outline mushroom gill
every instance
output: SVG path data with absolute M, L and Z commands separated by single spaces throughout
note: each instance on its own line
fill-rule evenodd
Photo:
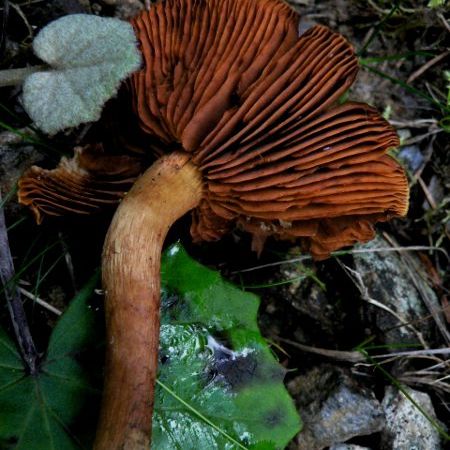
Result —
M 102 144 L 74 148 L 74 158 L 63 157 L 56 169 L 50 170 L 43 169 L 37 166 L 32 166 L 19 180 L 19 202 L 30 207 L 38 224 L 42 223 L 43 216 L 56 216 L 68 214 L 90 214 L 109 206 L 115 206 L 126 193 L 144 168 L 142 161 L 131 155 L 114 155 L 105 153 Z
M 317 259 L 325 258 L 334 250 L 359 241 L 367 241 L 374 236 L 373 223 L 406 214 L 408 198 L 407 180 L 400 166 L 384 153 L 399 143 L 395 131 L 372 107 L 354 102 L 332 107 L 354 80 L 357 70 L 357 60 L 349 43 L 341 36 L 322 26 L 315 26 L 298 38 L 296 34 L 298 18 L 286 4 L 274 1 L 257 2 L 252 0 L 228 1 L 211 0 L 203 2 L 160 2 L 152 10 L 137 17 L 133 22 L 143 50 L 145 67 L 132 76 L 135 107 L 142 129 L 168 142 L 179 143 L 200 169 L 205 185 L 202 201 L 193 213 L 192 235 L 195 241 L 218 239 L 236 224 L 253 234 L 255 250 L 260 250 L 265 237 L 272 235 L 280 238 L 301 237 L 306 249 Z
M 178 147 L 191 154 L 191 160 L 200 169 L 204 183 L 204 195 L 200 205 L 193 212 L 192 235 L 195 241 L 218 239 L 236 224 L 254 235 L 254 247 L 260 250 L 266 236 L 301 238 L 304 246 L 317 259 L 325 258 L 335 249 L 373 238 L 372 224 L 406 214 L 408 199 L 407 181 L 400 166 L 384 153 L 399 143 L 393 128 L 370 106 L 355 103 L 333 106 L 354 80 L 357 70 L 357 60 L 349 43 L 341 36 L 322 26 L 316 26 L 297 37 L 298 17 L 285 3 L 274 0 L 169 0 L 158 3 L 132 21 L 143 53 L 144 65 L 128 82 L 132 104 L 141 129 L 170 148 Z M 64 160 L 56 171 L 47 171 L 34 167 L 21 179 L 20 202 L 31 205 L 39 221 L 43 214 L 90 213 L 119 200 L 142 170 L 134 155 L 111 180 L 95 168 L 108 165 L 106 152 L 95 167 L 81 163 L 79 153 L 72 162 Z M 117 168 L 116 162 L 108 166 Z
M 53 171 L 31 168 L 20 181 L 19 200 L 33 209 L 39 221 L 43 214 L 89 213 L 122 198 L 107 236 L 103 256 L 103 280 L 105 288 L 108 337 L 107 373 L 101 417 L 95 449 L 148 448 L 157 360 L 159 325 L 159 255 L 168 229 L 177 218 L 192 210 L 191 233 L 195 241 L 216 240 L 235 226 L 253 234 L 253 249 L 260 251 L 268 235 L 284 239 L 299 238 L 315 259 L 323 259 L 336 249 L 373 238 L 373 224 L 407 214 L 408 184 L 402 168 L 385 152 L 399 143 L 394 129 L 370 106 L 352 102 L 337 106 L 337 101 L 353 82 L 357 72 L 357 58 L 347 40 L 323 26 L 315 26 L 298 38 L 298 16 L 284 2 L 273 0 L 161 0 L 132 21 L 143 56 L 144 65 L 127 80 L 128 98 L 140 127 L 149 140 L 142 153 L 128 153 L 108 159 L 108 148 L 94 164 L 94 152 L 85 150 Z M 153 153 L 160 158 L 142 174 L 145 153 Z

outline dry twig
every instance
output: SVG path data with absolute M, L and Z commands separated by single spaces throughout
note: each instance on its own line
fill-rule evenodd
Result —
M 440 54 L 433 58 L 423 65 L 418 69 L 411 74 L 407 80 L 407 84 L 411 83 L 422 75 L 424 72 L 450 55 L 450 51 L 446 51 L 446 52 Z
M 30 373 L 35 374 L 38 370 L 39 356 L 33 341 L 20 295 L 19 291 L 12 281 L 15 274 L 12 258 L 10 251 L 3 208 L 0 206 L 0 281 L 4 288 L 4 293 L 14 329 L 18 345 L 20 349 L 21 355 Z M 0 197 L 0 205 L 1 203 L 1 195 Z

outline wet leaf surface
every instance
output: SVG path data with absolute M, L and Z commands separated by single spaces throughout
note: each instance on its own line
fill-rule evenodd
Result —
M 300 419 L 283 384 L 285 370 L 278 364 L 258 329 L 256 318 L 260 300 L 254 295 L 244 292 L 223 280 L 218 273 L 208 269 L 191 259 L 178 243 L 166 251 L 162 264 L 163 306 L 159 381 L 176 393 L 177 398 L 159 384 L 157 394 L 153 435 L 153 449 L 181 449 L 284 448 L 300 428 Z M 217 429 L 200 417 L 205 416 Z

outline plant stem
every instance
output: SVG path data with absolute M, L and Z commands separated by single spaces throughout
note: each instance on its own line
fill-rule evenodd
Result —
M 160 310 L 160 255 L 166 234 L 173 223 L 200 202 L 202 191 L 200 172 L 189 160 L 189 154 L 175 152 L 160 159 L 139 178 L 121 203 L 115 214 L 106 238 L 103 253 L 103 284 L 106 296 L 105 305 L 107 337 L 106 373 L 101 414 L 94 448 L 98 450 L 139 449 L 148 450 L 150 444 L 151 426 L 159 346 Z
M 13 86 L 17 85 L 22 84 L 27 77 L 32 74 L 41 71 L 48 70 L 48 66 L 42 65 L 37 66 L 33 66 L 22 68 L 14 69 L 10 69 L 0 70 L 0 87 Z
M 19 291 L 13 281 L 15 274 L 13 263 L 8 240 L 5 218 L 0 195 L 0 281 L 4 287 L 4 292 L 20 352 L 28 372 L 32 375 L 36 374 L 38 370 L 39 356 L 34 344 L 28 324 Z

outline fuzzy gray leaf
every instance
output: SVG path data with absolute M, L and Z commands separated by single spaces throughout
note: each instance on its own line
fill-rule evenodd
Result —
M 76 14 L 63 17 L 49 24 L 38 34 L 33 43 L 35 54 L 51 66 L 53 70 L 34 73 L 27 78 L 23 87 L 23 104 L 29 115 L 40 128 L 47 133 L 52 134 L 69 127 L 73 127 L 82 123 L 99 120 L 104 103 L 117 93 L 120 82 L 139 67 L 141 59 L 132 27 L 129 23 L 115 19 L 82 14 Z

